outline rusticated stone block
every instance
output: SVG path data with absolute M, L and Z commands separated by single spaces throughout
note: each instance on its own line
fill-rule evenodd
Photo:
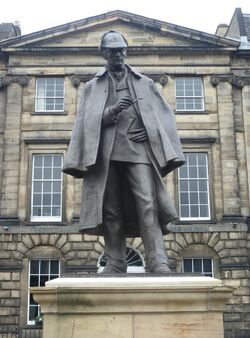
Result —
M 246 278 L 248 275 L 248 271 L 246 270 L 232 270 L 231 275 L 232 273 L 232 277 L 233 279 L 237 279 Z
M 215 245 L 216 244 L 217 244 L 220 239 L 220 237 L 219 233 L 213 233 L 210 238 L 208 242 L 208 245 L 213 248 Z
M 68 241 L 73 242 L 82 242 L 83 238 L 82 240 L 82 234 L 69 234 L 68 237 Z
M 9 272 L 0 272 L 0 281 L 10 281 L 11 279 L 11 273 Z
M 65 234 L 61 234 L 57 242 L 56 243 L 56 247 L 60 249 L 67 243 L 67 235 Z
M 225 313 L 224 316 L 224 320 L 227 322 L 237 322 L 242 320 L 242 314 L 240 313 Z

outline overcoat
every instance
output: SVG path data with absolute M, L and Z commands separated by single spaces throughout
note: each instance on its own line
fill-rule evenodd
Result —
M 78 178 L 84 178 L 81 206 L 80 225 L 80 231 L 98 235 L 102 234 L 103 208 L 103 202 L 109 167 L 109 161 L 112 150 L 116 129 L 116 124 L 109 125 L 106 131 L 102 125 L 103 117 L 109 92 L 109 83 L 106 68 L 104 68 L 90 81 L 85 84 L 79 105 L 78 112 L 74 125 L 70 142 L 63 168 L 63 172 Z M 148 140 L 146 144 L 146 149 L 154 170 L 154 180 L 156 195 L 157 210 L 163 234 L 167 233 L 167 223 L 177 218 L 176 210 L 166 191 L 162 177 L 180 166 L 185 162 L 176 126 L 174 114 L 152 80 L 136 71 L 131 66 L 125 65 L 131 74 L 133 91 L 135 97 L 143 99 L 137 101 L 136 109 L 140 116 L 148 135 Z M 140 236 L 134 201 L 128 186 L 125 182 L 121 186 L 121 198 L 123 202 L 124 230 L 127 237 Z

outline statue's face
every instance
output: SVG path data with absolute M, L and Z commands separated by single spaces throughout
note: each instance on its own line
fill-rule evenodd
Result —
M 127 49 L 125 48 L 105 48 L 103 51 L 103 55 L 106 60 L 107 60 L 107 64 L 113 68 L 114 69 L 120 70 L 123 68 L 125 57 L 126 59 L 127 53 Z

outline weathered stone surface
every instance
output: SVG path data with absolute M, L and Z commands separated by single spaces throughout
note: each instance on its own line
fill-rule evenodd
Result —
M 46 288 L 36 288 L 32 289 L 35 298 L 41 305 L 45 316 L 44 337 L 49 338 L 59 334 L 61 338 L 68 337 L 72 329 L 72 322 L 74 318 L 74 336 L 81 338 L 83 330 L 91 338 L 96 338 L 100 335 L 104 338 L 118 337 L 151 338 L 153 333 L 154 338 L 173 337 L 194 338 L 198 336 L 223 338 L 223 326 L 222 313 L 224 305 L 234 288 L 223 286 L 219 280 L 203 277 L 163 277 L 159 278 L 155 277 L 133 278 L 96 278 L 60 279 L 48 283 Z M 81 306 L 84 298 L 85 306 Z M 57 292 L 63 287 L 63 292 Z

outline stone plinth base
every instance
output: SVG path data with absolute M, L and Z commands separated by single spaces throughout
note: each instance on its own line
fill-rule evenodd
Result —
M 223 285 L 221 281 L 210 277 L 124 277 L 88 277 L 86 278 L 61 278 L 48 282 L 44 288 L 31 288 L 35 299 L 41 305 L 41 309 L 44 316 L 44 338 L 172 338 L 201 338 L 223 338 L 223 311 L 224 305 L 235 288 Z

